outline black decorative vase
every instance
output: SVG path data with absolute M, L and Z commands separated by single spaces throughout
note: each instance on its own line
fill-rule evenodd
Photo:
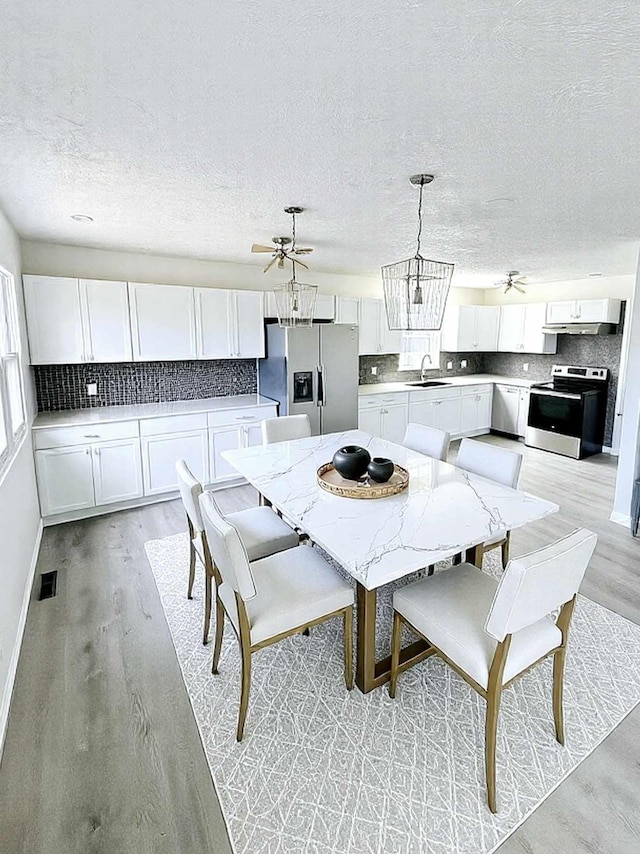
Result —
M 367 469 L 370 479 L 378 483 L 385 483 L 390 479 L 394 471 L 394 462 L 386 458 L 373 458 L 369 464 Z
M 341 448 L 335 453 L 332 460 L 334 467 L 343 478 L 351 480 L 358 480 L 367 472 L 367 468 L 371 460 L 369 452 L 360 446 L 349 445 Z

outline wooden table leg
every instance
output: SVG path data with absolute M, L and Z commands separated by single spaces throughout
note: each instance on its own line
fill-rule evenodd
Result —
M 389 681 L 391 661 L 390 655 L 376 662 L 375 658 L 376 638 L 376 617 L 377 591 L 367 589 L 358 582 L 357 587 L 357 649 L 356 684 L 363 693 L 367 693 Z M 434 654 L 435 650 L 422 638 L 401 649 L 400 656 L 400 672 Z
M 481 569 L 482 569 L 484 552 L 483 544 L 479 544 L 466 550 L 466 562 L 472 564 Z

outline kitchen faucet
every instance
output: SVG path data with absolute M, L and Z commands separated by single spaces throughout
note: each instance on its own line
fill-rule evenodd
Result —
M 425 380 L 425 371 L 427 370 L 425 367 L 425 360 L 429 359 L 430 369 L 433 369 L 433 362 L 430 354 L 426 353 L 422 358 L 420 372 L 420 380 L 423 381 Z

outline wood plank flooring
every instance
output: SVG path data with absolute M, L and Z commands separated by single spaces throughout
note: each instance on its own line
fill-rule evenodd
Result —
M 31 604 L 0 773 L 0 850 L 9 854 L 152 854 L 230 853 L 225 826 L 143 545 L 147 540 L 176 533 L 185 527 L 180 502 L 171 502 L 46 529 L 37 572 L 59 569 L 58 597 Z M 640 712 L 636 709 L 499 850 L 501 854 L 546 854 L 560 849 L 565 854 L 618 854 L 640 849 Z M 640 567 L 640 541 L 609 520 L 616 466 L 608 456 L 578 462 L 520 446 L 525 455 L 521 487 L 560 503 L 561 513 L 513 533 L 513 555 L 531 550 L 581 525 L 599 533 L 598 547 L 583 587 L 584 594 L 640 624 L 637 578 Z M 218 492 L 223 509 L 229 511 L 256 503 L 250 486 Z M 487 441 L 512 446 L 510 440 L 488 436 Z

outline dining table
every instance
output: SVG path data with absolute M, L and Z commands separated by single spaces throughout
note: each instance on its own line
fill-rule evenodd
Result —
M 357 625 L 356 685 L 365 694 L 389 680 L 390 656 L 376 661 L 376 621 L 377 591 L 385 585 L 461 553 L 472 563 L 482 563 L 480 546 L 495 537 L 559 511 L 555 503 L 468 472 L 449 463 L 434 459 L 358 429 L 283 442 L 224 451 L 222 456 L 289 522 L 297 527 L 342 567 L 356 581 Z M 409 472 L 408 486 L 400 493 L 377 499 L 348 498 L 325 491 L 318 482 L 318 468 L 331 461 L 336 450 L 348 445 L 364 446 L 372 457 L 388 458 Z M 403 648 L 399 665 L 403 670 L 433 653 L 433 648 L 421 638 Z

